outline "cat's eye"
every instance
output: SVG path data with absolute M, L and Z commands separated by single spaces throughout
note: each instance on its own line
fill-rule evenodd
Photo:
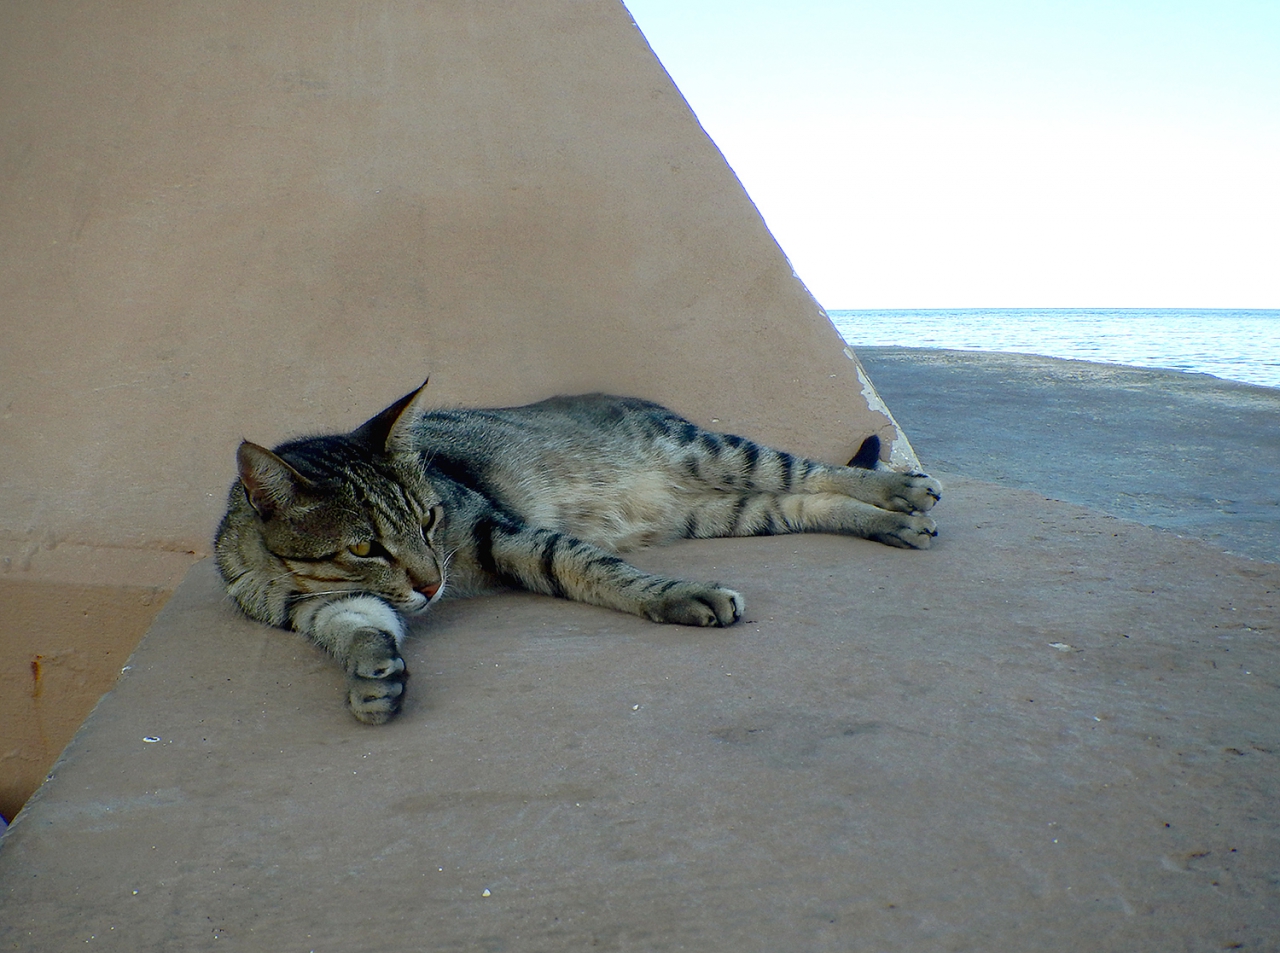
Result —
M 425 539 L 434 527 L 438 521 L 440 510 L 440 506 L 435 506 L 430 509 L 423 519 L 421 527 L 422 534 Z
M 363 558 L 370 556 L 373 550 L 373 544 L 369 541 L 362 541 L 349 546 L 348 550 L 352 555 Z

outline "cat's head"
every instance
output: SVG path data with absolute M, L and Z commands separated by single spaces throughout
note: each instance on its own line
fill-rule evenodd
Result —
M 445 558 L 433 545 L 443 517 L 440 499 L 427 480 L 413 445 L 411 427 L 418 414 L 419 388 L 349 434 L 296 440 L 270 450 L 246 441 L 238 449 L 239 487 L 250 510 L 251 527 L 240 528 L 256 534 L 281 583 L 296 597 L 330 596 L 347 592 L 376 594 L 406 614 L 421 611 L 444 591 Z

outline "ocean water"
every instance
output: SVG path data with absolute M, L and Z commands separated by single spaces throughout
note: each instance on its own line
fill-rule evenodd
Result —
M 1221 378 L 1280 389 L 1280 310 L 1072 309 L 940 309 L 936 310 L 833 310 L 828 315 L 850 346 L 893 346 L 1009 352 L 1210 374 Z

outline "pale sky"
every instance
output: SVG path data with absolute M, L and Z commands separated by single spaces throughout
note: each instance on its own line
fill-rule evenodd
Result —
M 826 308 L 1031 307 L 1280 307 L 1280 0 L 675 0 L 623 0 L 659 57 L 743 183 L 802 280 Z

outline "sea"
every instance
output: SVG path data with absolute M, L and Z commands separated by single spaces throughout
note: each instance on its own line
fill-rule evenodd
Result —
M 829 316 L 848 344 L 856 351 L 858 347 L 889 346 L 1006 352 L 1207 374 L 1224 379 L 1280 389 L 1280 310 L 1172 309 L 931 309 L 927 310 L 830 310 Z

